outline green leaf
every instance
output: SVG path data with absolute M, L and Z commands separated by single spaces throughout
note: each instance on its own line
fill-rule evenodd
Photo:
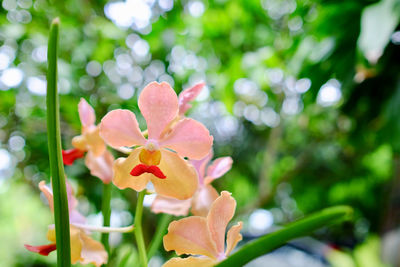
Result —
M 64 168 L 63 163 L 61 149 L 61 141 L 59 113 L 59 103 L 57 85 L 57 54 L 58 46 L 59 24 L 59 19 L 57 18 L 52 22 L 48 44 L 48 53 L 47 58 L 48 62 L 47 81 L 47 123 L 48 135 L 49 157 L 50 168 L 52 180 L 54 210 L 57 254 L 57 265 L 61 267 L 67 267 L 71 266 L 70 237 L 69 215 Z
M 289 224 L 283 228 L 277 231 L 261 237 L 254 241 L 247 244 L 242 247 L 235 253 L 215 266 L 219 267 L 228 266 L 232 267 L 237 266 L 242 266 L 254 259 L 267 253 L 283 245 L 290 240 L 296 238 L 306 235 L 322 227 L 336 223 L 339 223 L 350 218 L 353 212 L 352 208 L 345 206 L 337 206 L 335 207 L 327 208 L 312 215 Z

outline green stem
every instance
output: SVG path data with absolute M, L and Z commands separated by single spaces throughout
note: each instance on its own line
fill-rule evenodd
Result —
M 58 47 L 59 19 L 55 18 L 51 24 L 50 33 L 48 44 L 48 53 L 47 58 L 48 62 L 47 81 L 47 127 L 48 135 L 49 157 L 50 170 L 52 179 L 52 183 L 54 207 L 55 226 L 57 254 L 57 265 L 61 267 L 67 267 L 71 266 L 70 237 L 69 216 L 68 203 L 64 170 L 61 149 L 61 141 L 59 115 L 59 104 L 57 88 L 57 53 Z
M 107 227 L 110 226 L 111 208 L 110 204 L 111 204 L 112 187 L 112 183 L 105 184 L 104 182 L 103 186 L 102 205 L 103 225 L 103 226 Z M 109 237 L 109 233 L 102 233 L 101 237 L 101 241 L 103 244 L 109 256 L 110 256 Z
M 147 255 L 148 259 L 150 259 L 156 252 L 158 250 L 163 239 L 162 240 L 163 237 L 166 233 L 167 228 L 173 216 L 168 214 L 162 214 L 161 217 L 160 222 L 158 223 L 156 231 L 152 240 L 149 246 L 149 249 Z
M 312 215 L 289 224 L 285 227 L 275 232 L 263 236 L 254 241 L 247 244 L 240 248 L 238 251 L 216 265 L 216 266 L 220 267 L 231 266 L 229 267 L 242 266 L 254 259 L 267 253 L 283 245 L 290 240 L 306 235 L 324 226 L 341 222 L 350 218 L 352 214 L 352 208 L 345 206 L 338 206 L 325 209 Z
M 139 192 L 138 196 L 134 223 L 135 227 L 134 232 L 136 240 L 138 251 L 139 252 L 140 264 L 143 267 L 147 267 L 147 258 L 145 245 L 143 236 L 141 220 L 142 220 L 143 204 L 144 197 L 146 194 L 146 190 L 142 190 L 144 191 Z

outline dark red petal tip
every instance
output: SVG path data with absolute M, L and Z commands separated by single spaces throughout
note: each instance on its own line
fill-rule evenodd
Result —
M 52 244 L 37 246 L 33 246 L 26 244 L 24 245 L 26 249 L 32 252 L 37 253 L 44 256 L 48 256 L 50 252 L 56 250 L 56 244 Z
M 133 176 L 139 176 L 144 173 L 150 173 L 161 179 L 165 179 L 166 177 L 163 173 L 158 167 L 154 165 L 148 166 L 144 164 L 138 164 L 138 165 L 134 167 L 130 173 Z
M 75 149 L 63 150 L 62 151 L 62 155 L 64 164 L 67 165 L 72 165 L 76 159 L 85 157 L 84 156 L 84 153 L 85 151 L 74 148 Z

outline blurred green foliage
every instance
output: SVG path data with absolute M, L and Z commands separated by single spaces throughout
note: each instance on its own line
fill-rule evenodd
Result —
M 233 169 L 224 177 L 215 182 L 217 189 L 231 191 L 238 202 L 238 218 L 245 218 L 257 207 L 272 211 L 276 225 L 330 205 L 347 204 L 356 208 L 355 224 L 319 233 L 319 238 L 351 247 L 362 241 L 371 233 L 379 234 L 396 227 L 400 217 L 399 207 L 396 203 L 400 190 L 400 122 L 398 118 L 400 103 L 400 61 L 399 2 L 392 0 L 372 1 L 368 0 L 326 1 L 294 0 L 180 0 L 130 0 L 125 2 L 88 1 L 3 0 L 0 9 L 0 146 L 0 231 L 5 231 L 0 252 L 8 251 L 7 255 L 0 255 L 11 266 L 41 266 L 53 260 L 27 253 L 23 248 L 22 243 L 41 244 L 51 214 L 39 204 L 38 181 L 49 179 L 45 117 L 45 94 L 46 48 L 49 23 L 56 15 L 61 17 L 59 77 L 63 142 L 64 149 L 71 147 L 70 140 L 81 131 L 76 105 L 82 96 L 96 109 L 98 123 L 109 109 L 122 107 L 138 112 L 137 97 L 144 85 L 153 80 L 170 82 L 177 92 L 201 80 L 207 81 L 207 88 L 194 105 L 189 115 L 205 123 L 215 138 L 215 156 L 231 155 L 234 160 Z M 91 177 L 82 160 L 65 169 L 68 177 L 74 181 L 84 214 L 99 214 L 102 188 L 100 180 Z M 124 211 L 134 209 L 135 192 L 129 190 L 119 191 L 114 189 L 113 211 L 121 224 L 131 223 L 133 217 Z M 115 258 L 127 262 L 133 260 L 124 254 L 133 249 L 131 234 L 120 240 L 116 236 L 115 243 L 124 242 L 124 247 Z M 145 214 L 147 242 L 156 224 L 156 216 L 147 210 Z M 22 216 L 31 226 L 14 224 Z M 139 117 L 140 124 L 144 128 L 144 119 Z

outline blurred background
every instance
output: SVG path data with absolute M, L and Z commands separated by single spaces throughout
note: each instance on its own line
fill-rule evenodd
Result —
M 151 81 L 168 81 L 177 92 L 204 80 L 207 84 L 188 115 L 203 122 L 213 135 L 215 156 L 231 156 L 234 161 L 233 170 L 213 184 L 219 191 L 223 189 L 232 192 L 238 203 L 235 221 L 243 220 L 245 241 L 266 233 L 285 223 L 328 206 L 345 204 L 355 208 L 355 221 L 317 231 L 311 238 L 298 241 L 254 262 L 252 266 L 399 266 L 400 218 L 400 1 L 396 0 L 194 0 L 56 1 L 34 0 L 1 0 L 0 11 L 0 256 L 2 266 L 55 266 L 55 254 L 48 257 L 39 256 L 24 250 L 24 243 L 36 245 L 47 243 L 45 234 L 53 219 L 37 187 L 38 181 L 49 180 L 45 110 L 47 37 L 50 21 L 57 16 L 61 17 L 59 80 L 63 149 L 71 148 L 71 138 L 80 133 L 80 124 L 76 106 L 81 96 L 95 108 L 98 122 L 110 109 L 127 108 L 138 114 L 137 98 L 142 88 Z M 90 175 L 81 159 L 65 170 L 78 195 L 79 209 L 93 223 L 101 223 L 101 204 L 102 182 Z M 118 191 L 114 186 L 112 206 L 112 224 L 116 226 L 132 223 L 136 194 L 131 190 Z M 132 234 L 122 235 L 111 235 L 111 243 L 122 248 L 113 253 L 114 266 L 127 266 L 136 259 Z M 147 243 L 156 226 L 158 216 L 146 209 L 144 217 Z M 169 254 L 160 253 L 150 261 L 152 266 L 159 266 Z

